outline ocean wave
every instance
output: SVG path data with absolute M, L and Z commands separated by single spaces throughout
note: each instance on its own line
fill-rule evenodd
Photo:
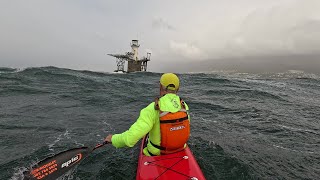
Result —
M 257 90 L 244 89 L 242 90 L 238 90 L 235 92 L 236 94 L 244 96 L 250 98 L 259 98 L 264 97 L 268 99 L 274 99 L 284 101 L 288 101 L 286 100 L 280 96 L 278 95 L 276 95 L 270 92 L 263 91 Z
M 11 73 L 17 71 L 17 69 L 16 68 L 12 68 L 0 67 L 0 73 Z
M 53 152 L 54 150 L 54 148 L 53 148 L 61 139 L 65 138 L 69 139 L 71 138 L 70 135 L 69 131 L 67 129 L 63 134 L 59 134 L 57 138 L 56 136 L 56 138 L 53 142 L 48 144 L 48 149 Z
M 319 142 L 319 103 L 317 98 L 320 94 L 318 77 L 308 76 L 306 72 L 292 71 L 283 74 L 271 73 L 262 74 L 230 72 L 192 73 L 180 73 L 181 86 L 179 94 L 189 104 L 192 125 L 189 145 L 208 179 L 271 179 L 278 178 L 289 179 L 318 178 L 316 169 L 319 169 L 319 154 L 317 150 Z M 120 74 L 68 69 L 53 67 L 34 67 L 21 70 L 14 69 L 4 70 L 10 73 L 0 73 L 0 137 L 4 138 L 0 145 L 0 179 L 8 179 L 18 177 L 21 169 L 15 167 L 29 167 L 34 161 L 64 150 L 85 144 L 93 144 L 110 133 L 120 133 L 128 129 L 139 115 L 139 111 L 159 95 L 159 80 L 161 73 L 144 72 Z M 106 173 L 112 179 L 126 178 L 135 173 L 136 167 L 136 159 L 139 149 L 138 144 L 135 148 L 115 149 L 111 146 L 107 146 L 96 152 L 77 167 L 75 172 L 70 175 L 76 179 L 102 179 Z M 117 169 L 125 166 L 125 171 Z
M 196 138 L 191 138 L 189 145 L 192 150 L 197 158 L 199 164 L 203 169 L 204 165 L 208 170 L 204 172 L 207 179 L 257 179 L 251 174 L 249 166 L 231 154 L 227 153 L 219 144 L 213 143 L 211 141 L 205 140 L 199 137 L 194 137 Z
M 300 132 L 305 133 L 311 133 L 316 135 L 320 135 L 319 131 L 308 129 L 299 128 L 287 126 L 279 124 L 278 126 L 285 129 L 292 131 Z
M 11 73 L 16 73 L 24 71 L 26 68 L 14 68 L 0 67 L 0 74 Z
M 215 104 L 212 102 L 204 102 L 202 101 L 189 99 L 188 102 L 187 100 L 189 106 L 194 108 L 195 109 L 203 109 L 201 110 L 209 109 L 211 111 L 233 111 L 232 109 L 225 107 L 221 105 Z M 209 113 L 213 113 L 211 112 L 206 112 Z
M 295 152 L 304 153 L 314 154 L 316 152 L 310 151 L 305 151 L 295 150 L 290 148 L 282 147 L 284 146 L 274 144 L 273 146 L 280 149 L 291 151 Z
M 279 95 L 276 95 L 270 92 L 263 91 L 259 90 L 251 89 L 231 89 L 233 90 L 227 89 L 222 89 L 218 90 L 209 90 L 205 91 L 205 94 L 211 96 L 213 95 L 218 96 L 237 97 L 243 97 L 247 99 L 262 99 L 260 98 L 266 99 L 270 99 L 279 100 L 287 102 L 287 100 Z
M 0 124 L 0 129 L 13 130 L 15 130 L 19 131 L 24 130 L 30 131 L 31 130 L 39 132 L 46 131 L 59 132 L 63 132 L 65 129 L 61 127 L 62 128 L 58 127 L 44 126 L 33 126 L 17 125 L 4 125 Z
M 41 88 L 38 88 L 25 85 L 17 85 L 15 86 L 8 86 L 1 88 L 0 87 L 0 92 L 4 95 L 9 95 L 26 94 L 43 94 L 51 92 L 46 90 L 45 90 Z

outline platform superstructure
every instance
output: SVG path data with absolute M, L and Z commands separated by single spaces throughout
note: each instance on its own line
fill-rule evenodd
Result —
M 116 60 L 117 68 L 115 71 L 116 72 L 127 72 L 146 71 L 147 69 L 147 62 L 150 61 L 151 53 L 149 52 L 148 51 L 147 55 L 139 59 L 138 52 L 140 45 L 138 42 L 138 40 L 132 40 L 131 45 L 132 50 L 131 52 L 127 52 L 124 54 L 107 54 L 114 57 L 118 60 Z M 126 61 L 128 62 L 127 67 L 127 71 L 124 70 L 125 65 Z

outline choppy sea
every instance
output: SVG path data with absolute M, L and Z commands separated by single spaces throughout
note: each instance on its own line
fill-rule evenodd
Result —
M 202 73 L 186 73 L 178 74 L 181 80 L 180 96 L 187 102 L 190 108 L 192 128 L 189 145 L 207 179 L 319 179 L 320 175 L 320 75 L 291 70 L 281 73 L 243 73 L 222 71 Z M 0 179 L 22 179 L 25 170 L 38 161 L 52 155 L 71 148 L 85 146 L 93 146 L 103 140 L 107 134 L 124 132 L 137 118 L 141 109 L 151 103 L 158 94 L 160 73 L 142 72 L 123 74 L 82 71 L 53 67 L 25 68 L 24 69 L 0 68 Z M 109 145 L 95 151 L 80 164 L 59 179 L 73 179 L 77 180 L 96 179 L 135 179 L 139 147 L 138 143 L 134 148 L 116 149 Z

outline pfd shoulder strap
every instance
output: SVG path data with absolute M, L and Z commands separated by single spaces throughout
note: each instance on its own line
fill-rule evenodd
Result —
M 159 104 L 158 101 L 159 103 L 159 98 L 157 98 L 159 97 L 155 98 L 155 105 L 154 106 L 155 110 L 160 110 Z
M 180 99 L 180 103 L 182 107 L 182 109 L 185 109 L 186 111 L 185 103 L 181 97 Z

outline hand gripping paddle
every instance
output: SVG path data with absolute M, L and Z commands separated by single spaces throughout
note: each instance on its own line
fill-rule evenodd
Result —
M 107 142 L 103 142 L 102 144 L 98 144 L 92 149 L 93 148 L 84 147 L 76 148 L 61 152 L 51 157 L 49 157 L 39 162 L 35 165 L 29 170 L 25 172 L 24 173 L 24 180 L 53 180 L 64 174 L 64 173 L 68 171 L 72 168 L 77 164 L 78 164 L 92 152 L 96 149 L 101 147 L 109 143 Z

